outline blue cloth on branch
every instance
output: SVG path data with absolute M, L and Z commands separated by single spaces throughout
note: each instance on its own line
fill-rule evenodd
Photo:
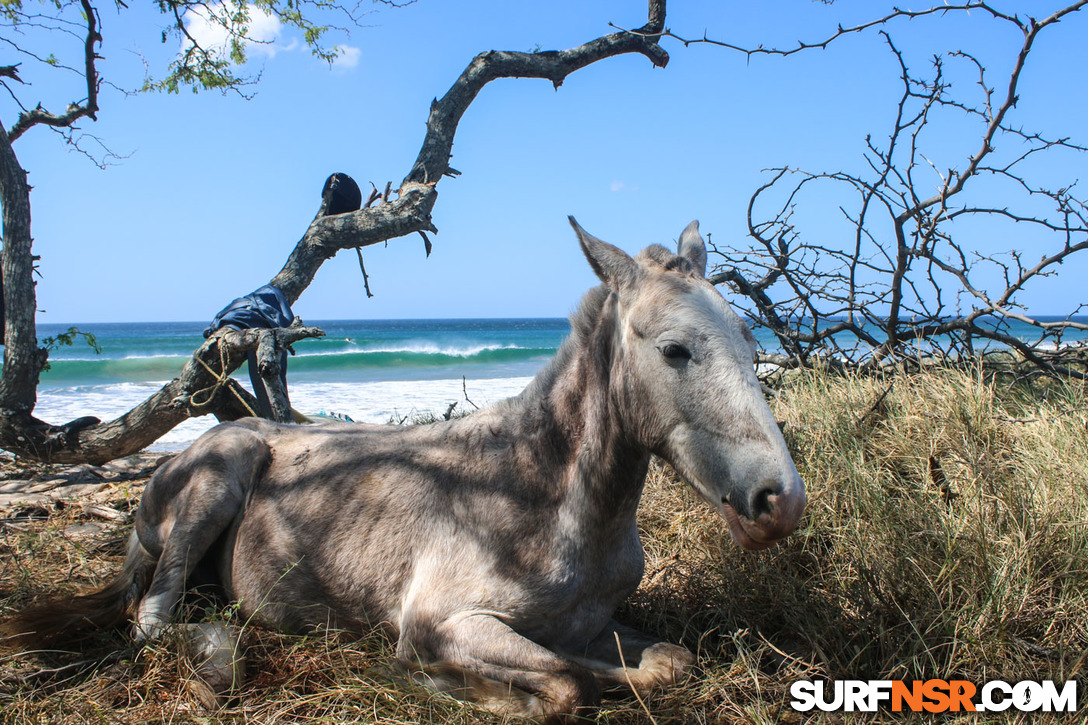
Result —
M 249 294 L 234 300 L 219 312 L 208 327 L 204 331 L 205 338 L 223 327 L 242 329 L 287 327 L 293 322 L 294 316 L 289 303 L 281 290 L 271 285 L 266 285 Z M 263 417 L 272 418 L 273 414 L 271 404 L 259 373 L 256 352 L 251 350 L 247 354 L 249 377 L 259 404 L 259 412 Z M 280 377 L 284 392 L 287 393 L 287 353 L 283 350 L 280 357 Z
M 290 305 L 281 290 L 271 285 L 266 285 L 249 294 L 234 300 L 218 313 L 204 333 L 205 338 L 209 337 L 213 332 L 225 326 L 241 329 L 286 327 L 290 325 L 294 318 Z

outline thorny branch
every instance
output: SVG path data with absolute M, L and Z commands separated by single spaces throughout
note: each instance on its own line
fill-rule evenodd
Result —
M 846 27 L 839 25 L 835 31 L 819 41 L 798 41 L 794 48 L 766 47 L 762 45 L 751 48 L 704 36 L 700 38 L 686 38 L 667 30 L 661 35 L 678 41 L 687 46 L 694 44 L 706 44 L 725 48 L 745 54 L 749 58 L 756 55 L 789 56 L 807 51 L 827 48 L 836 41 L 847 36 L 857 34 L 876 27 L 884 27 L 895 21 L 920 19 L 929 16 L 976 11 L 1013 24 L 1026 34 L 1033 25 L 1052 24 L 1072 12 L 1076 12 L 1087 3 L 1081 0 L 1061 10 L 1041 22 L 1029 17 L 1023 20 L 1017 15 L 1009 15 L 996 9 L 983 0 L 974 0 L 964 3 L 947 3 L 922 10 L 914 11 L 897 7 L 882 17 L 863 23 Z
M 787 55 L 828 45 L 843 36 L 904 19 L 971 10 L 1017 27 L 1023 38 L 1005 82 L 991 83 L 980 60 L 961 50 L 935 57 L 929 77 L 913 75 L 889 33 L 880 30 L 900 69 L 901 93 L 886 144 L 866 138 L 867 173 L 830 172 L 816 173 L 790 168 L 771 169 L 772 179 L 753 193 L 748 208 L 748 226 L 754 249 L 716 249 L 722 263 L 711 281 L 730 284 L 743 298 L 742 307 L 757 324 L 768 327 L 777 337 L 783 352 L 764 354 L 764 361 L 787 367 L 827 364 L 873 369 L 891 364 L 920 364 L 934 356 L 973 357 L 1015 352 L 1042 371 L 1088 378 L 1088 348 L 1062 344 L 1065 332 L 1088 330 L 1088 325 L 1076 319 L 1084 304 L 1053 321 L 1029 315 L 1016 300 L 1027 287 L 1053 275 L 1071 256 L 1088 249 L 1088 201 L 1074 194 L 1075 182 L 1054 189 L 1034 180 L 1026 161 L 1040 154 L 1083 153 L 1086 149 L 1067 138 L 1050 138 L 1009 125 L 1008 117 L 1018 103 L 1020 76 L 1041 33 L 1088 4 L 1081 0 L 1041 20 L 1007 15 L 980 1 L 916 11 L 897 10 L 876 21 L 835 31 L 823 40 L 784 50 L 760 47 L 749 49 L 707 39 L 686 42 L 707 42 L 751 54 Z M 806 193 L 828 185 L 843 187 L 855 201 L 839 208 L 850 234 L 849 243 L 818 243 L 803 235 L 794 217 Z M 925 151 L 932 129 L 952 111 L 979 123 L 977 146 L 967 155 L 964 168 L 940 170 L 930 163 Z M 1018 246 L 1046 244 L 1038 262 L 1028 264 L 1019 250 L 998 254 L 981 247 L 981 224 L 1010 223 L 1018 228 Z M 980 99 L 973 103 L 952 94 L 945 66 L 963 63 L 975 76 Z M 977 194 L 995 193 L 1020 192 L 1008 206 L 997 207 L 968 198 L 968 189 Z M 1014 322 L 1038 331 L 1030 341 L 1012 331 Z M 935 193 L 920 193 L 935 173 L 941 178 Z

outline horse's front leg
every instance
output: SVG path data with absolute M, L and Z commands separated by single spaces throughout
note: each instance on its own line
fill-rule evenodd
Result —
M 136 528 L 142 547 L 158 559 L 150 584 L 140 601 L 136 612 L 134 634 L 138 640 L 155 639 L 160 635 L 183 595 L 187 581 L 206 554 L 241 512 L 259 474 L 271 459 L 271 450 L 258 434 L 244 427 L 228 424 L 216 428 L 205 434 L 188 449 L 156 472 L 146 488 L 137 513 Z
M 437 622 L 415 620 L 402 631 L 398 644 L 398 658 L 413 674 L 415 680 L 427 687 L 477 704 L 498 714 L 544 720 L 548 722 L 563 722 L 599 704 L 599 687 L 594 676 L 589 670 L 522 636 L 494 616 L 483 614 L 468 614 Z
M 684 647 L 662 641 L 650 635 L 610 620 L 604 630 L 581 651 L 565 653 L 571 659 L 592 671 L 604 688 L 629 687 L 641 694 L 682 680 L 695 661 L 695 656 Z

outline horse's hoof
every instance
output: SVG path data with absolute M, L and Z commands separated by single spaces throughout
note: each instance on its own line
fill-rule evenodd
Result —
M 207 710 L 218 710 L 227 704 L 244 682 L 246 660 L 238 628 L 224 623 L 207 622 L 186 625 L 182 633 L 181 644 L 182 653 L 192 666 L 193 678 L 187 683 L 191 693 Z
M 207 713 L 216 712 L 226 707 L 231 697 L 228 693 L 217 693 L 212 685 L 205 681 L 198 674 L 185 682 L 185 687 L 189 694 L 201 707 Z
M 696 660 L 695 655 L 684 647 L 669 643 L 661 642 L 644 649 L 639 666 L 640 671 L 645 671 L 652 674 L 656 686 L 668 685 L 686 679 L 688 672 Z

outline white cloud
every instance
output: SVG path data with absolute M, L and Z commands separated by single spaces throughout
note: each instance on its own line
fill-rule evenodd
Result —
M 226 57 L 229 53 L 230 34 L 225 24 L 229 24 L 229 19 L 238 6 L 229 1 L 211 4 L 206 8 L 200 7 L 187 11 L 185 16 L 187 32 L 203 48 Z M 277 17 L 249 4 L 248 36 L 251 40 L 244 45 L 247 55 L 255 54 L 270 58 L 280 51 L 293 49 L 298 43 L 294 42 L 287 46 L 278 45 L 282 32 L 282 25 Z M 183 50 L 189 46 L 189 38 L 183 38 Z
M 636 185 L 626 184 L 628 183 L 618 180 L 614 180 L 609 184 L 609 189 L 611 192 L 638 191 L 639 187 Z
M 348 70 L 357 67 L 361 57 L 361 49 L 356 47 L 345 45 L 337 45 L 337 56 L 332 63 L 332 67 L 338 70 Z

